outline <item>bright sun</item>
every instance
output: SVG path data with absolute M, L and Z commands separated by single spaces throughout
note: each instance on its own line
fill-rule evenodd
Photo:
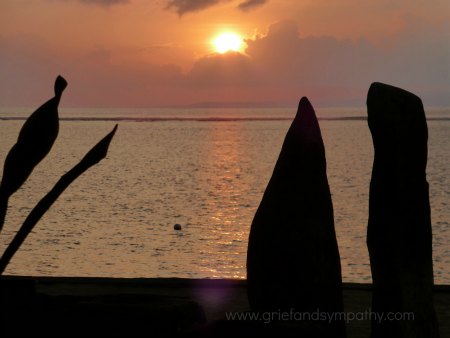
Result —
M 243 42 L 241 37 L 234 33 L 229 32 L 225 33 L 222 33 L 216 37 L 213 41 L 214 46 L 217 52 L 221 53 L 221 54 L 225 53 L 229 51 L 237 51 L 241 48 L 242 42 Z

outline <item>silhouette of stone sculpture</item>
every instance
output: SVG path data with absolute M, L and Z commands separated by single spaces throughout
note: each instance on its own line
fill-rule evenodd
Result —
M 55 82 L 54 88 L 55 96 L 40 107 L 28 118 L 21 129 L 16 143 L 9 152 L 4 163 L 3 175 L 0 187 L 0 232 L 3 225 L 9 197 L 16 192 L 19 187 L 24 183 L 31 173 L 36 165 L 46 156 L 52 147 L 58 135 L 59 127 L 58 107 L 62 93 L 68 84 L 63 77 L 58 76 Z
M 251 226 L 247 257 L 247 275 L 249 304 L 254 311 L 283 311 L 332 312 L 343 312 L 342 287 L 340 258 L 335 234 L 332 201 L 326 173 L 326 164 L 325 151 L 320 129 L 314 110 L 307 98 L 303 97 L 300 101 L 297 114 L 287 134 L 274 170 Z M 345 326 L 343 321 L 335 321 L 330 324 L 325 321 L 314 322 L 314 337 L 345 337 Z
M 375 151 L 370 189 L 369 214 L 367 242 L 369 251 L 374 289 L 372 304 L 372 311 L 380 313 L 410 312 L 414 313 L 414 320 L 378 321 L 372 320 L 372 338 L 439 337 L 433 301 L 432 237 L 428 185 L 426 178 L 427 148 L 427 127 L 424 109 L 420 98 L 402 89 L 380 83 L 373 83 L 369 90 L 367 99 L 368 121 Z
M 7 208 L 8 199 L 26 180 L 34 168 L 49 152 L 58 134 L 59 124 L 58 110 L 57 110 L 61 95 L 67 84 L 66 80 L 58 75 L 55 84 L 55 97 L 48 101 L 32 114 L 26 121 L 20 132 L 17 143 L 12 148 L 8 154 L 4 166 L 4 171 L 0 187 L 1 203 L 4 208 L 1 221 L 3 223 Z M 68 186 L 83 173 L 105 157 L 111 141 L 117 129 L 117 124 L 113 130 L 109 133 L 90 150 L 77 165 L 61 177 L 55 185 L 38 203 L 29 214 L 0 259 L 0 276 L 15 253 L 40 219 Z

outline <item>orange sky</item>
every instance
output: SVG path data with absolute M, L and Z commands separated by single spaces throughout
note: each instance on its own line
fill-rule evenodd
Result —
M 329 106 L 364 105 L 366 92 L 371 82 L 380 81 L 400 86 L 421 96 L 426 105 L 450 105 L 450 10 L 448 1 L 396 0 L 336 0 L 158 0 L 2 0 L 0 4 L 0 106 L 34 106 L 49 97 L 54 77 L 59 73 L 67 78 L 70 87 L 65 94 L 65 106 L 134 107 L 185 105 L 201 102 L 251 102 L 258 105 L 294 104 L 300 96 L 307 95 L 316 104 Z M 242 53 L 216 54 L 210 41 L 222 31 L 234 31 L 248 41 Z

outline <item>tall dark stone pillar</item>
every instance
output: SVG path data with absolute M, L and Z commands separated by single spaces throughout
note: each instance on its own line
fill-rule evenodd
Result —
M 406 317 L 400 320 L 372 320 L 372 338 L 428 338 L 439 337 L 433 302 L 433 293 L 432 238 L 428 185 L 426 178 L 427 148 L 427 127 L 424 110 L 420 98 L 402 89 L 379 83 L 373 83 L 369 89 L 367 101 L 369 127 L 372 134 L 375 153 L 370 190 L 369 215 L 367 241 L 369 251 L 374 289 L 372 305 L 372 311 L 378 314 L 401 313 Z M 406 312 L 412 313 L 413 319 L 407 317 Z
M 251 226 L 247 258 L 248 298 L 253 311 L 279 311 L 318 313 L 331 313 L 343 311 L 340 258 L 335 234 L 332 201 L 326 174 L 326 162 L 324 146 L 315 112 L 308 99 L 304 97 L 300 101 L 297 114 L 287 134 L 274 170 Z M 304 330 L 297 333 L 309 337 L 345 337 L 345 326 L 343 321 L 314 320 L 302 322 Z

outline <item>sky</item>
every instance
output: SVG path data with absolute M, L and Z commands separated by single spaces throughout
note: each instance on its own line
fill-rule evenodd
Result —
M 62 102 L 67 107 L 146 107 L 206 105 L 294 106 L 301 96 L 308 96 L 315 106 L 364 106 L 370 83 L 377 81 L 401 87 L 420 96 L 426 106 L 450 106 L 450 1 L 443 0 L 181 0 L 1 0 L 0 5 L 0 106 L 25 107 L 38 105 L 52 96 L 54 78 L 60 73 L 69 83 Z M 213 40 L 223 32 L 232 32 L 240 36 L 244 42 L 238 51 L 221 54 L 214 47 Z

